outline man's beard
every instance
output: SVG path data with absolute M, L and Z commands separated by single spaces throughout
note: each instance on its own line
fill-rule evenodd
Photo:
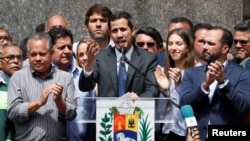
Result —
M 212 62 L 217 61 L 215 60 L 219 60 L 217 59 L 222 55 L 220 53 L 212 54 L 208 53 L 210 52 L 203 51 L 202 54 L 201 59 L 204 60 L 209 63 Z

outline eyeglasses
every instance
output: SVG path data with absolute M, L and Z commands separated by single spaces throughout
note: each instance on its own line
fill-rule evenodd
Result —
M 9 55 L 5 57 L 1 57 L 0 59 L 5 59 L 9 62 L 13 60 L 15 60 L 15 57 L 18 61 L 22 61 L 22 55 Z
M 147 47 L 151 47 L 150 48 L 155 46 L 155 43 L 153 42 L 146 42 L 148 43 L 142 42 L 137 42 L 137 44 L 136 42 L 137 46 L 142 48 L 142 46 L 143 48 L 146 43 Z
M 0 41 L 7 40 L 5 41 L 10 41 L 11 39 L 11 37 L 7 36 L 0 36 Z
M 248 40 L 234 40 L 234 44 L 238 44 L 239 43 L 241 45 L 245 45 L 250 41 Z

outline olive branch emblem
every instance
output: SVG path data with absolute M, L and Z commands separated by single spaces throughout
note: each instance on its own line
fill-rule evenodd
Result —
M 113 137 L 111 136 L 113 120 L 113 116 L 116 114 L 120 114 L 120 113 L 114 105 L 113 107 L 109 108 L 109 112 L 107 113 L 105 113 L 104 117 L 101 118 L 101 122 L 100 124 L 102 128 L 103 129 L 99 131 L 102 136 L 99 136 L 99 140 L 102 141 L 112 141 L 113 139 Z M 149 127 L 150 123 L 150 121 L 148 121 L 148 113 L 145 118 L 144 115 L 144 113 L 142 109 L 138 107 L 135 107 L 133 114 L 138 116 L 138 119 L 140 119 L 140 128 L 139 133 L 140 137 L 140 141 L 147 141 L 151 138 L 150 133 L 153 129 Z

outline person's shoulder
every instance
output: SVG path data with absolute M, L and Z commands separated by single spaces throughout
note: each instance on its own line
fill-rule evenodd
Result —
M 60 76 L 72 76 L 70 72 L 67 72 L 59 69 L 55 69 L 55 70 L 58 74 Z
M 157 58 L 157 55 L 151 52 L 145 50 L 138 47 L 134 47 L 134 51 L 139 53 L 139 54 L 143 56 L 147 56 L 147 58 L 152 57 Z
M 242 65 L 236 63 L 232 61 L 229 61 L 228 63 L 228 67 L 230 67 L 234 69 L 235 71 L 237 68 L 237 71 L 245 71 L 245 70 Z
M 24 67 L 14 73 L 13 74 L 11 77 L 11 79 L 16 78 L 14 79 L 19 79 L 23 80 L 29 77 L 26 76 L 30 73 L 31 75 L 31 71 L 29 67 Z
M 245 64 L 245 70 L 246 70 L 250 71 L 250 59 L 248 59 Z
M 4 77 L 4 73 L 1 69 L 0 71 L 0 85 L 5 83 Z
M 4 75 L 4 73 L 1 69 L 0 71 L 0 77 L 3 77 Z
M 99 52 L 97 56 L 97 58 L 102 58 L 107 56 L 111 56 L 110 55 L 115 53 L 115 47 L 110 47 L 108 48 L 99 50 Z
M 185 72 L 189 71 L 190 72 L 197 71 L 201 71 L 201 70 L 205 71 L 206 68 L 205 67 L 207 66 L 203 65 L 199 65 L 201 66 L 196 66 L 185 69 Z
M 238 76 L 246 77 L 250 79 L 250 71 L 243 68 L 243 66 L 239 64 L 233 62 L 229 62 L 228 66 L 229 65 L 228 71 L 232 71 L 233 76 L 237 76 L 240 77 Z
M 16 74 L 18 75 L 27 74 L 29 71 L 30 73 L 30 68 L 28 67 L 23 67 L 19 70 L 17 71 L 12 75 Z

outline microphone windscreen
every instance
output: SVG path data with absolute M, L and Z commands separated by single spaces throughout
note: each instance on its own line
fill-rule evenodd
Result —
M 195 116 L 194 118 L 194 113 L 192 107 L 189 105 L 185 105 L 181 107 L 181 111 L 182 115 L 183 116 L 187 127 L 193 127 L 197 126 L 197 122 Z
M 194 115 L 194 113 L 192 107 L 189 105 L 185 105 L 181 107 L 181 112 L 183 117 L 186 118 L 193 117 Z

